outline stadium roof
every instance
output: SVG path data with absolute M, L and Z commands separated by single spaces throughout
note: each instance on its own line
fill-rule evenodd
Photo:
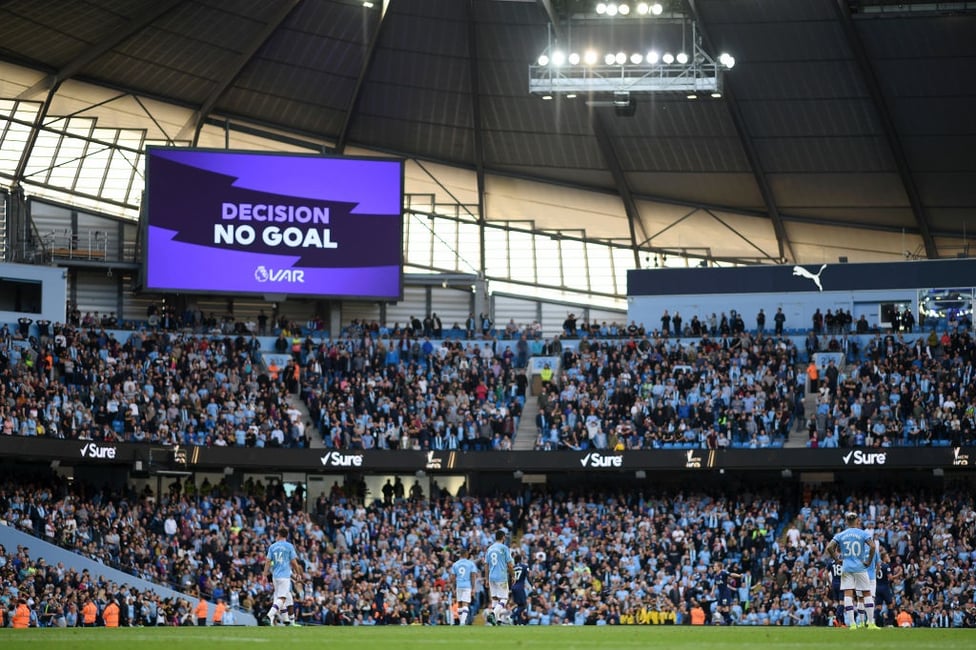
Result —
M 348 0 L 95 0 L 48 2 L 4 0 L 0 7 L 0 97 L 38 103 L 37 118 L 98 115 L 98 127 L 139 127 L 147 134 L 144 140 L 249 148 L 258 136 L 273 136 L 283 150 L 311 146 L 344 153 L 382 152 L 410 158 L 414 187 L 437 196 L 436 201 L 478 205 L 478 177 L 483 173 L 485 219 L 530 222 L 538 229 L 580 231 L 587 237 L 626 242 L 644 252 L 694 251 L 717 259 L 804 262 L 955 256 L 964 252 L 976 209 L 976 14 L 971 3 L 860 2 L 856 0 L 685 0 L 664 5 L 694 22 L 708 52 L 733 52 L 737 63 L 726 75 L 723 98 L 641 97 L 631 117 L 577 98 L 545 101 L 528 93 L 527 69 L 547 47 L 551 33 L 570 41 L 574 30 L 590 39 L 611 39 L 627 31 L 593 17 L 593 3 L 580 0 L 393 0 L 371 3 Z M 637 30 L 642 43 L 676 38 L 648 23 Z

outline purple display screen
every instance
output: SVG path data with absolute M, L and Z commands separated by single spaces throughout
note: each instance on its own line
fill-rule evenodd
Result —
M 151 290 L 305 295 L 399 300 L 402 293 L 402 235 L 403 165 L 401 160 L 348 158 L 191 149 L 149 148 L 147 154 L 146 231 L 144 287 Z

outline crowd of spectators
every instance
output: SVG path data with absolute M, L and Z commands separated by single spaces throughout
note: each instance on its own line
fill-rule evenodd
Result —
M 743 332 L 713 338 L 706 332 L 696 339 L 642 338 L 622 342 L 581 340 L 577 347 L 560 350 L 560 374 L 544 384 L 538 398 L 537 449 L 652 449 L 674 444 L 713 448 L 740 446 L 762 448 L 784 443 L 802 409 L 802 379 L 796 374 L 797 348 L 788 338 L 775 338 Z
M 295 361 L 305 368 L 301 391 L 312 418 L 317 423 L 327 447 L 352 449 L 475 450 L 510 450 L 518 429 L 527 388 L 527 377 L 518 365 L 524 366 L 525 357 L 506 344 L 502 350 L 497 342 L 441 340 L 436 346 L 429 338 L 374 339 L 369 333 L 360 337 L 303 346 Z
M 38 336 L 14 341 L 9 331 L 0 332 L 0 434 L 86 440 L 149 442 L 168 445 L 231 446 L 308 446 L 306 424 L 287 400 L 283 381 L 274 381 L 262 368 L 257 338 L 240 335 L 233 337 L 200 336 L 174 331 L 133 331 L 122 341 L 106 330 L 55 325 Z
M 662 315 L 661 328 L 650 332 L 635 323 L 620 329 L 627 338 L 613 338 L 616 325 L 595 327 L 568 315 L 562 337 L 538 339 L 511 323 L 504 330 L 515 339 L 497 338 L 490 318 L 472 315 L 462 327 L 468 339 L 430 338 L 442 329 L 436 314 L 389 329 L 354 321 L 339 338 L 322 338 L 290 331 L 287 319 L 276 323 L 274 350 L 291 359 L 284 367 L 263 367 L 260 340 L 251 333 L 197 334 L 162 327 L 133 330 L 118 340 L 105 328 L 37 323 L 34 337 L 29 322 L 14 345 L 9 327 L 0 332 L 0 423 L 0 434 L 207 446 L 306 447 L 317 434 L 329 449 L 510 450 L 518 431 L 529 381 L 525 368 L 531 355 L 550 355 L 560 359 L 538 396 L 535 449 L 767 448 L 785 445 L 792 431 L 805 430 L 811 448 L 971 443 L 976 429 L 973 337 L 963 329 L 925 335 L 877 334 L 860 350 L 852 337 L 833 324 L 825 334 L 810 330 L 804 345 L 807 355 L 817 351 L 843 352 L 848 368 L 819 377 L 811 390 L 824 388 L 814 413 L 804 411 L 807 376 L 796 370 L 803 356 L 792 337 L 781 334 L 784 317 L 777 311 L 771 335 L 761 312 L 750 330 L 739 312 L 684 322 L 678 313 Z M 287 401 L 289 393 L 301 396 L 312 415 L 310 422 Z
M 911 343 L 893 335 L 875 337 L 866 348 L 864 357 L 849 366 L 844 374 L 831 367 L 818 379 L 813 389 L 818 391 L 817 409 L 808 426 L 810 447 L 872 447 L 883 448 L 893 446 L 972 445 L 976 434 L 976 383 L 972 374 L 976 359 L 976 344 L 968 330 L 916 338 Z
M 976 626 L 975 513 L 971 491 L 845 491 L 835 487 L 783 497 L 784 490 L 643 490 L 580 492 L 544 489 L 511 496 L 481 497 L 451 495 L 434 484 L 429 498 L 364 497 L 362 484 L 334 485 L 332 491 L 307 504 L 300 490 L 287 496 L 281 485 L 175 483 L 165 494 L 103 489 L 49 477 L 6 481 L 0 489 L 0 518 L 39 537 L 142 577 L 263 615 L 274 587 L 263 571 L 266 550 L 279 526 L 289 527 L 305 574 L 296 578 L 297 618 L 308 625 L 453 624 L 450 566 L 464 547 L 478 560 L 499 528 L 510 530 L 512 546 L 530 566 L 530 599 L 526 624 L 689 624 L 704 612 L 706 625 L 835 625 L 837 603 L 823 550 L 849 510 L 859 511 L 882 545 L 890 563 L 890 599 L 879 597 L 878 618 L 891 625 L 897 612 L 908 612 L 916 626 Z M 83 600 L 90 596 L 103 600 L 121 592 L 132 624 L 148 624 L 154 597 L 118 587 L 66 566 L 47 567 L 26 549 L 0 554 L 4 608 L 17 598 L 31 598 L 39 620 L 76 621 Z M 192 601 L 165 605 L 165 623 L 184 623 Z M 483 575 L 475 586 L 475 610 L 486 603 Z

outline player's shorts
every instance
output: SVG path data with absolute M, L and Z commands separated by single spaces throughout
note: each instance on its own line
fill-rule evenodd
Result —
M 457 602 L 466 604 L 471 603 L 472 599 L 472 587 L 459 587 L 456 591 L 456 598 Z
M 509 587 L 507 582 L 489 582 L 489 593 L 491 598 L 503 601 L 507 601 L 509 597 Z
M 841 590 L 844 591 L 851 589 L 864 592 L 870 590 L 870 582 L 867 571 L 860 571 L 856 572 L 843 572 L 841 576 Z
M 273 578 L 274 592 L 274 602 L 278 602 L 283 597 L 285 606 L 291 606 L 293 603 L 292 586 L 292 582 L 291 578 Z
M 829 593 L 830 599 L 836 601 L 840 601 L 843 597 L 843 592 L 840 586 L 840 578 L 838 577 L 832 579 L 830 588 Z
M 527 594 L 525 588 L 514 588 L 511 593 L 513 602 L 517 605 L 521 606 L 525 606 L 527 603 Z
M 893 605 L 893 595 L 889 585 L 883 584 L 876 589 L 875 596 L 875 600 L 876 606 L 880 606 L 882 604 Z

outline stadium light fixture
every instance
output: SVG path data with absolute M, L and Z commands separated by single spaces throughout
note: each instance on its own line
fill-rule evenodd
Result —
M 651 13 L 655 16 L 661 15 L 663 11 L 663 6 L 659 3 L 654 3 L 650 8 Z
M 618 6 L 618 11 L 620 15 L 628 15 L 630 12 L 630 6 L 627 4 L 622 4 Z
M 603 2 L 599 2 L 601 3 L 597 3 L 595 10 L 598 15 L 602 15 L 606 14 L 607 10 L 607 4 Z
M 640 2 L 637 6 L 637 13 L 640 15 L 646 15 L 650 12 L 650 7 L 648 3 L 644 2 Z
M 618 6 L 614 3 L 609 3 L 606 8 L 606 15 L 611 17 L 616 16 L 618 12 Z
M 704 50 L 694 22 L 690 21 L 692 38 L 686 39 L 682 31 L 680 50 L 677 43 L 670 43 L 670 51 L 663 50 L 669 43 L 662 42 L 646 49 L 612 50 L 608 47 L 601 52 L 595 47 L 588 47 L 581 55 L 578 49 L 575 53 L 570 42 L 564 49 L 557 43 L 550 28 L 550 45 L 533 65 L 529 65 L 529 92 L 552 100 L 554 96 L 586 93 L 589 105 L 612 106 L 608 99 L 617 93 L 626 93 L 628 97 L 635 98 L 643 94 L 668 93 L 691 99 L 705 97 L 722 98 L 722 78 L 735 64 L 735 58 L 725 51 L 716 59 Z M 622 3 L 606 3 L 607 14 L 618 12 Z M 653 14 L 658 3 L 648 6 L 649 13 Z

